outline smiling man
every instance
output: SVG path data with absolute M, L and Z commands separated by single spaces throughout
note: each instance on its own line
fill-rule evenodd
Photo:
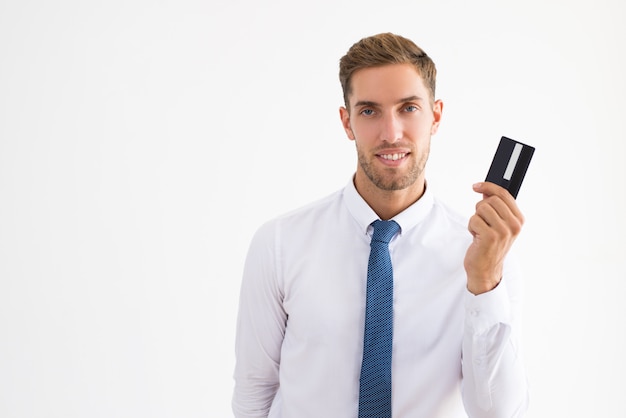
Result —
M 319 201 L 269 221 L 259 229 L 252 240 L 244 269 L 237 327 L 235 385 L 233 408 L 236 417 L 341 417 L 410 417 L 517 417 L 525 414 L 528 398 L 520 341 L 521 273 L 508 253 L 523 224 L 523 217 L 509 192 L 493 183 L 476 183 L 472 188 L 482 195 L 471 218 L 465 220 L 437 199 L 425 179 L 425 169 L 431 141 L 441 122 L 443 103 L 435 98 L 436 65 L 417 45 L 403 37 L 388 33 L 365 38 L 354 44 L 340 62 L 340 77 L 345 102 L 339 113 L 347 137 L 355 143 L 358 159 L 356 172 L 344 188 Z
M 354 180 L 355 185 L 359 193 L 377 213 L 382 209 L 381 219 L 390 219 L 421 197 L 425 187 L 424 172 L 429 153 L 431 135 L 436 133 L 442 115 L 442 101 L 434 101 L 423 81 L 412 64 L 397 64 L 359 69 L 352 75 L 351 84 L 352 93 L 340 111 L 342 123 L 349 138 L 355 141 L 359 163 Z M 377 208 L 371 205 L 380 206 L 384 201 L 388 204 L 394 201 L 393 207 Z

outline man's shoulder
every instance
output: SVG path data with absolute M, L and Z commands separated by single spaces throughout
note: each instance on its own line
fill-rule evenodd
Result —
M 283 231 L 288 231 L 296 229 L 309 228 L 319 224 L 317 222 L 328 216 L 336 214 L 339 209 L 344 189 L 339 189 L 323 197 L 282 213 L 266 221 L 261 227 L 261 229 L 270 229 L 274 230 L 278 228 Z
M 299 222 L 302 218 L 306 218 L 310 216 L 317 216 L 320 214 L 336 209 L 336 205 L 341 201 L 341 197 L 343 194 L 344 189 L 342 188 L 331 193 L 321 198 L 319 198 L 301 206 L 294 208 L 277 216 L 272 220 L 284 222 L 294 221 Z
M 450 226 L 456 229 L 460 229 L 466 232 L 469 218 L 450 205 L 436 197 L 435 197 L 433 206 L 435 215 L 444 219 L 449 222 Z

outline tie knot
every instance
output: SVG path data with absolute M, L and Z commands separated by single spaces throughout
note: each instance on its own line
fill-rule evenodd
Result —
M 394 221 L 387 221 L 377 220 L 372 223 L 374 229 L 372 237 L 372 242 L 380 242 L 389 243 L 390 241 L 400 229 L 399 225 Z

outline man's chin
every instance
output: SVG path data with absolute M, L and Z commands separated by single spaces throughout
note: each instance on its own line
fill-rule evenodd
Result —
M 386 179 L 374 178 L 376 179 L 371 179 L 375 186 L 380 189 L 386 191 L 399 191 L 404 190 L 410 187 L 415 184 L 416 179 L 409 178 L 391 179 Z
M 412 167 L 394 168 L 387 168 L 375 167 L 375 164 L 363 164 L 360 159 L 362 172 L 377 189 L 390 192 L 395 191 L 399 191 L 407 189 L 414 185 L 419 178 L 419 172 Z

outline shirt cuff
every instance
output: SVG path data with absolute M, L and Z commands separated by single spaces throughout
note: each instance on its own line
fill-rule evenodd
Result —
M 474 334 L 482 334 L 486 332 L 495 325 L 500 323 L 505 324 L 510 324 L 511 312 L 511 308 L 505 281 L 504 277 L 499 284 L 495 288 L 488 292 L 477 295 L 472 294 L 469 290 L 466 290 L 465 304 L 466 318 L 466 325 L 472 330 Z

